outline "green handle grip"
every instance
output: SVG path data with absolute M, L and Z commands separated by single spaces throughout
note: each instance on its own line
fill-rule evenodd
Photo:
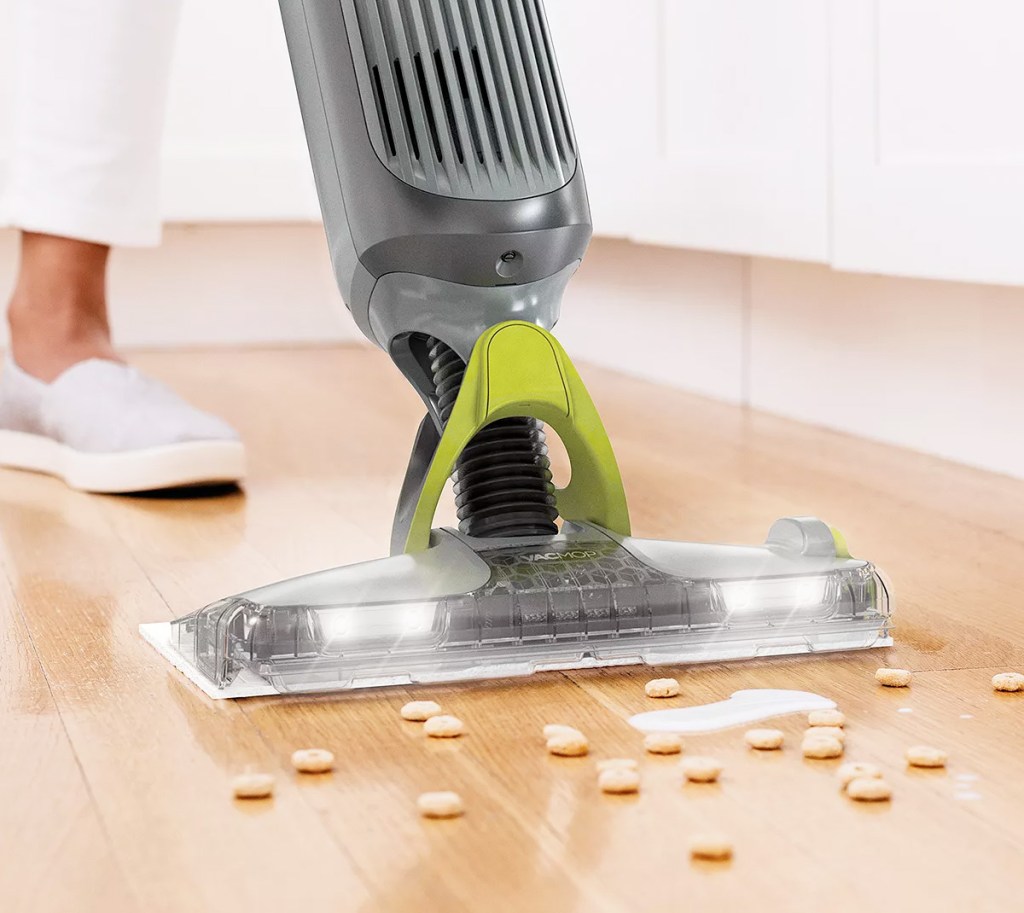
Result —
M 561 436 L 573 467 L 569 485 L 556 491 L 558 512 L 564 520 L 585 520 L 625 536 L 630 534 L 629 516 L 617 462 L 600 417 L 582 381 L 560 343 L 543 327 L 520 321 L 509 321 L 490 328 L 479 338 L 470 357 L 460 391 L 428 471 L 405 545 L 406 553 L 428 549 L 433 520 L 440 495 L 463 450 L 482 427 L 509 417 L 533 417 L 547 424 Z

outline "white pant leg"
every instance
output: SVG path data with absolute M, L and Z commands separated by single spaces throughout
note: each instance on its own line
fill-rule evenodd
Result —
M 145 246 L 159 243 L 161 229 L 159 207 L 159 157 L 169 73 L 181 0 L 19 0 L 14 137 L 10 181 L 0 214 L 4 222 L 26 230 L 116 245 Z

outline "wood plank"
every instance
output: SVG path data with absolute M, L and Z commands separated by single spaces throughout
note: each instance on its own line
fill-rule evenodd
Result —
M 1022 742 L 1021 695 L 994 695 L 990 683 L 992 670 L 919 673 L 910 689 L 884 689 L 873 681 L 877 658 L 875 651 L 839 658 L 803 658 L 674 670 L 684 685 L 684 704 L 721 700 L 740 688 L 791 688 L 819 693 L 836 700 L 848 717 L 846 759 L 878 762 L 896 791 L 893 803 L 880 806 L 856 804 L 841 796 L 833 777 L 840 761 L 804 761 L 798 750 L 807 719 L 799 714 L 771 722 L 786 733 L 786 748 L 780 753 L 752 752 L 743 745 L 741 729 L 686 738 L 686 751 L 718 757 L 726 766 L 721 788 L 744 814 L 780 831 L 788 852 L 803 851 L 822 879 L 850 882 L 842 889 L 856 894 L 854 909 L 872 909 L 889 902 L 917 910 L 926 896 L 943 909 L 1007 909 L 1024 886 L 1024 872 L 1018 862 L 1024 849 L 1024 822 L 1006 811 L 1024 804 L 1020 754 L 1009 747 Z M 623 716 L 652 709 L 641 688 L 649 673 L 637 669 L 624 672 L 578 672 L 569 674 L 588 692 L 598 694 L 604 707 Z M 907 769 L 904 751 L 913 744 L 930 744 L 950 751 L 949 770 L 930 771 Z M 735 833 L 753 833 L 751 824 L 734 815 L 727 826 Z M 683 792 L 702 797 L 707 791 L 694 785 Z M 980 801 L 958 798 L 971 793 L 981 794 Z
M 137 624 L 167 610 L 148 579 L 103 520 L 100 499 L 65 490 L 51 480 L 17 477 L 5 473 L 0 481 L 5 502 L 4 534 L 12 564 L 17 570 L 15 593 L 92 796 L 101 810 L 107 835 L 134 894 L 147 910 L 218 909 L 237 906 L 359 902 L 366 894 L 361 880 L 342 851 L 325 834 L 316 817 L 301 804 L 287 801 L 295 786 L 283 775 L 274 801 L 250 807 L 235 807 L 230 797 L 230 776 L 250 766 L 285 774 L 239 708 L 231 703 L 206 701 L 172 669 L 154 661 L 153 650 L 138 637 Z M 32 503 L 47 503 L 51 512 L 41 514 Z
M 7 911 L 68 911 L 83 897 L 91 897 L 99 908 L 130 911 L 139 909 L 111 850 L 104 826 L 83 775 L 23 620 L 19 612 L 6 574 L 0 569 L 0 731 L 4 743 L 0 753 L 0 808 L 4 809 L 0 841 L 0 909 Z M 6 565 L 6 553 L 0 559 Z
M 14 761 L 0 753 L 0 795 L 17 809 L 55 808 L 60 814 L 36 816 L 26 843 L 8 840 L 5 889 L 29 910 L 54 908 L 65 895 L 54 884 L 34 903 L 31 889 L 58 863 L 87 900 L 77 911 L 206 909 L 243 905 L 378 910 L 618 910 L 739 909 L 856 912 L 888 906 L 953 913 L 1015 909 L 1024 886 L 1024 695 L 994 695 L 988 682 L 994 671 L 1024 667 L 1024 623 L 1019 593 L 1024 554 L 1024 484 L 913 454 L 710 402 L 594 369 L 583 369 L 617 447 L 639 535 L 756 543 L 778 515 L 816 513 L 845 530 L 855 550 L 879 561 L 896 584 L 896 647 L 864 653 L 667 669 L 684 683 L 683 697 L 657 705 L 642 694 L 651 670 L 632 668 L 544 674 L 525 681 L 218 703 L 209 701 L 167 667 L 136 635 L 138 622 L 164 619 L 265 581 L 384 554 L 390 517 L 421 405 L 380 352 L 360 348 L 143 355 L 136 362 L 237 424 L 253 452 L 247 492 L 200 499 L 95 498 L 68 492 L 54 481 L 0 472 L 0 527 L 12 592 L 0 595 L 2 706 L 20 751 Z M 805 762 L 797 752 L 803 718 L 784 718 L 787 746 L 779 755 L 750 752 L 736 730 L 687 739 L 687 751 L 717 754 L 727 766 L 720 786 L 682 786 L 674 758 L 645 757 L 627 716 L 653 707 L 718 700 L 743 687 L 798 687 L 835 697 L 850 717 L 848 757 L 880 762 L 896 790 L 890 806 L 858 806 L 838 794 L 832 762 Z M 435 696 L 467 722 L 469 734 L 456 742 L 434 743 L 396 713 L 407 698 Z M 638 797 L 603 797 L 596 788 L 595 759 L 620 755 L 640 757 L 644 788 Z M 236 806 L 226 795 L 228 776 L 248 763 L 277 772 L 280 790 L 268 806 Z M 592 737 L 592 757 L 560 760 L 546 755 L 538 730 L 551 720 L 578 724 Z M 736 841 L 737 857 L 728 865 L 690 864 L 685 841 L 701 829 L 722 829 Z M 423 822 L 414 811 L 419 791 L 455 787 L 467 800 L 468 814 L 456 822 Z M 299 778 L 287 766 L 292 749 L 317 743 L 336 750 L 339 768 L 329 777 Z M 948 771 L 907 771 L 902 751 L 920 741 L 950 750 Z M 917 671 L 910 690 L 882 690 L 871 675 L 882 664 L 904 665 Z M 24 760 L 36 751 L 48 759 L 38 771 Z
M 566 870 L 549 846 L 545 865 L 537 872 L 536 835 L 509 804 L 493 801 L 493 784 L 471 765 L 469 785 L 459 786 L 468 801 L 482 810 L 459 822 L 423 824 L 414 811 L 417 794 L 466 775 L 466 769 L 452 769 L 454 743 L 421 745 L 418 757 L 410 758 L 410 738 L 421 729 L 399 719 L 400 692 L 386 701 L 376 694 L 244 702 L 243 710 L 284 768 L 293 749 L 312 743 L 334 749 L 340 758 L 337 771 L 329 777 L 299 778 L 296 789 L 374 889 L 373 904 L 380 909 L 478 910 L 482 896 L 493 910 L 565 910 L 583 900 L 590 910 L 618 910 L 581 878 Z M 269 550 L 266 558 L 238 545 L 229 548 L 224 561 L 210 560 L 234 534 L 237 519 L 232 511 L 219 513 L 202 502 L 179 501 L 174 513 L 191 531 L 189 549 L 181 548 L 180 531 L 163 530 L 150 500 L 140 507 L 133 498 L 106 502 L 102 505 L 111 527 L 176 611 L 189 611 L 228 592 L 288 574 L 312 570 L 307 552 L 272 553 L 284 525 L 319 534 L 313 550 L 319 560 L 340 563 L 364 558 L 365 537 L 352 535 L 351 511 L 338 511 L 336 498 L 304 496 L 302 480 L 282 491 L 279 480 L 291 478 L 295 456 L 287 450 L 267 449 L 261 471 L 277 482 L 254 508 L 276 521 L 247 534 Z M 367 454 L 333 430 L 334 444 L 307 455 L 299 480 L 324 472 L 343 479 L 363 480 Z M 291 440 L 315 437 L 318 416 L 303 415 L 282 431 Z M 315 373 L 291 379 L 292 394 L 309 399 L 317 386 L 331 382 Z M 393 419 L 375 433 L 378 445 L 400 435 Z M 214 579 L 227 589 L 210 596 L 208 588 Z M 257 406 L 248 419 L 257 422 L 265 412 Z M 395 461 L 391 472 L 398 477 L 405 467 Z M 259 490 L 259 476 L 247 487 Z M 255 572 L 260 580 L 242 580 Z

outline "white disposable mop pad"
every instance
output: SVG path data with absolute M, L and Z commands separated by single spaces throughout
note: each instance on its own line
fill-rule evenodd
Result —
M 232 699 L 279 694 L 276 690 L 263 679 L 247 669 L 242 669 L 231 684 L 223 688 L 217 688 L 190 662 L 175 648 L 172 642 L 171 622 L 161 622 L 140 625 L 139 630 L 142 637 L 162 656 L 212 699 Z

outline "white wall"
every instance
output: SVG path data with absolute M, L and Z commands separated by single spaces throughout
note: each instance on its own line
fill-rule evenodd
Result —
M 11 116 L 12 108 L 13 84 L 12 80 L 14 41 L 14 18 L 15 12 L 12 0 L 0 0 L 0 188 L 2 188 L 6 172 L 6 159 L 12 132 Z
M 1024 5 L 1017 0 L 877 0 L 859 3 L 832 0 L 831 40 L 832 264 L 841 269 L 1024 285 L 1024 264 L 1020 240 L 1024 231 L 1024 120 L 1021 116 L 1021 87 L 1024 76 L 1021 36 L 1024 31 Z
M 278 7 L 276 0 L 182 0 L 182 18 L 176 46 L 163 155 L 162 195 L 164 216 L 170 221 L 235 221 L 251 219 L 302 220 L 318 218 L 319 212 Z M 0 0 L 0 182 L 4 175 L 11 128 L 12 77 L 16 35 L 14 24 L 17 5 L 45 0 Z
M 793 261 L 693 252 L 605 239 L 594 242 L 582 269 L 570 286 L 557 333 L 576 358 L 727 401 L 931 453 L 1024 478 L 1024 399 L 1024 360 L 1018 356 L 1024 335 L 1024 289 L 860 275 Z M 337 296 L 319 225 L 171 227 L 161 250 L 118 251 L 114 260 L 112 287 L 116 336 L 125 347 L 148 347 L 329 342 L 362 339 Z M 11 231 L 0 233 L 0 296 L 13 278 L 17 238 Z
M 162 246 L 155 249 L 122 249 L 115 251 L 111 262 L 110 295 L 115 341 L 127 348 L 151 347 L 255 345 L 332 342 L 362 339 L 337 293 L 321 225 L 309 223 L 289 225 L 235 225 L 171 226 L 166 229 Z M 0 308 L 14 279 L 18 242 L 14 231 L 0 231 Z M 0 345 L 6 344 L 6 322 L 0 323 Z
M 569 291 L 559 332 L 571 354 L 633 374 L 799 420 L 931 453 L 964 463 L 1024 478 L 1024 361 L 1019 355 L 1024 338 L 1024 289 L 844 273 L 815 264 L 634 246 L 622 241 L 597 241 Z
M 1013 0 L 953 0 L 940 17 L 922 0 L 781 0 L 770 7 L 761 0 L 635 0 L 626 17 L 596 16 L 577 28 L 591 0 L 547 0 L 586 159 L 598 228 L 668 243 L 832 261 L 850 270 L 922 273 L 1019 281 L 1024 223 L 1024 140 L 1018 106 L 998 101 L 1020 84 L 1019 31 L 999 27 L 1024 15 Z M 1024 361 L 1016 354 L 1024 337 L 1024 289 L 857 274 L 811 263 L 598 241 L 569 292 L 560 333 L 577 356 L 676 386 L 1023 477 Z M 317 209 L 275 0 L 185 0 L 165 154 L 164 202 L 168 217 L 190 221 L 314 219 Z M 115 259 L 112 282 L 117 336 L 126 347 L 326 341 L 360 338 L 334 291 L 319 225 L 174 225 L 160 251 L 121 251 Z M 12 0 L 0 0 L 0 178 L 9 127 Z M 14 277 L 15 235 L 0 231 L 0 296 Z M 658 167 L 636 168 L 639 148 L 659 158 Z
M 1024 289 L 834 272 L 824 267 L 756 258 L 751 265 L 749 404 L 756 408 L 878 439 L 1024 478 L 1024 361 L 1019 357 L 1024 336 Z
M 1024 232 L 1024 122 L 1019 114 L 1024 64 L 1019 37 L 1024 31 L 1024 4 L 1014 0 L 709 0 L 632 0 L 627 6 L 580 0 L 545 0 L 587 173 L 597 232 L 656 244 L 825 263 L 849 271 L 1024 285 L 1019 239 Z M 184 0 L 164 152 L 163 210 L 170 221 L 294 220 L 316 217 L 317 208 L 276 0 Z M 10 88 L 6 70 L 13 49 L 10 25 L 14 5 L 35 0 L 0 0 L 0 168 L 2 172 Z
M 279 221 L 320 217 L 277 0 L 184 0 L 170 95 L 164 153 L 163 199 L 165 217 L 171 221 L 224 221 L 273 218 Z

